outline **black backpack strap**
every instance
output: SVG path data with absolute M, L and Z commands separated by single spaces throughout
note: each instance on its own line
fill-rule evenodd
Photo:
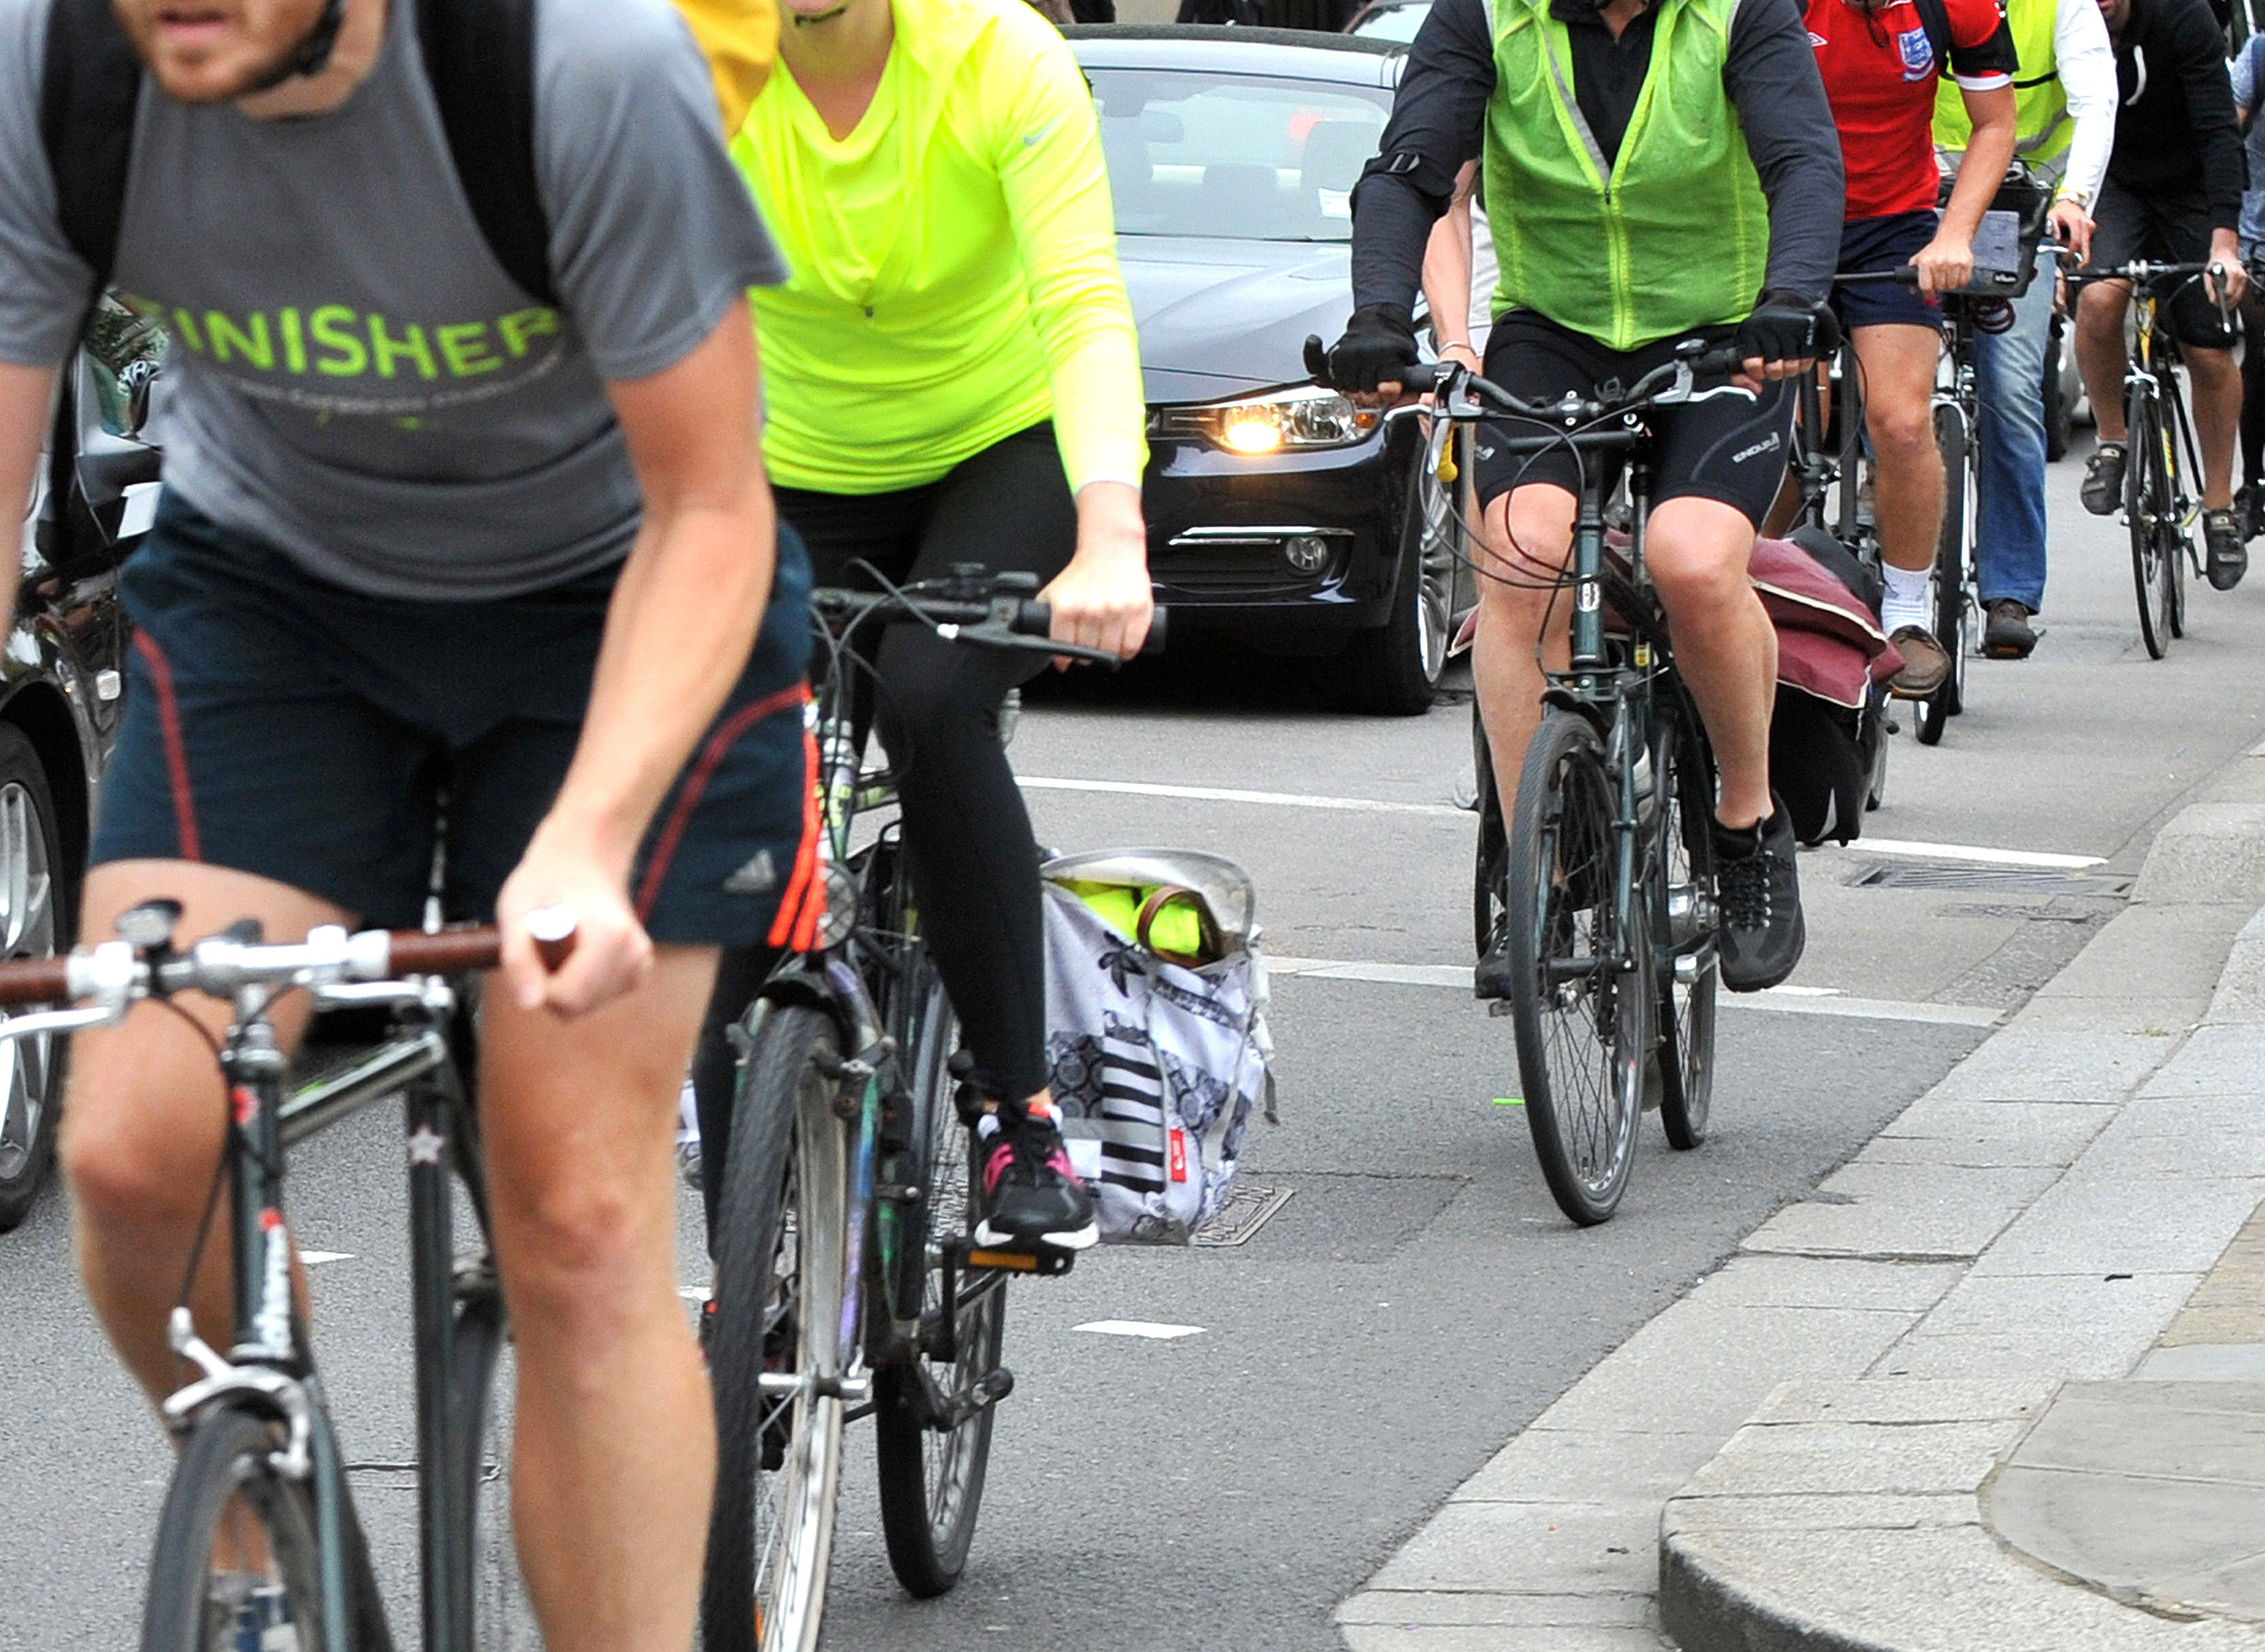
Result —
M 419 42 L 459 178 L 489 248 L 511 280 L 543 305 L 558 304 L 549 256 L 549 221 L 539 193 L 535 164 L 535 0 L 417 0 Z
M 98 286 L 106 284 L 115 262 L 142 68 L 108 0 L 53 0 L 46 44 L 40 116 L 43 143 L 55 186 L 59 226 L 72 249 L 95 273 Z
M 1950 56 L 1953 43 L 1950 25 L 1945 0 L 1913 0 L 1932 48 L 1938 74 L 1948 78 L 1952 74 Z

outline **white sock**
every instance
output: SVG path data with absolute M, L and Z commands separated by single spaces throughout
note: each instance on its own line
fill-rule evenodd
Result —
M 1928 621 L 1928 588 L 1932 570 L 1905 570 L 1883 561 L 1881 568 L 1886 584 L 1882 613 L 1883 628 L 1890 635 L 1907 624 L 1925 627 Z

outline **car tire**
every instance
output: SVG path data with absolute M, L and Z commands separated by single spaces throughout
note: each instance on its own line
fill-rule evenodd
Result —
M 69 888 L 60 865 L 61 845 L 55 807 L 42 765 L 30 741 L 15 726 L 0 722 L 0 957 L 52 957 L 69 928 Z M 0 1233 L 12 1230 L 29 1215 L 53 1158 L 63 1091 L 64 1041 L 51 1033 L 0 1044 Z
M 1355 635 L 1342 662 L 1345 689 L 1355 709 L 1376 716 L 1416 716 L 1433 705 L 1453 633 L 1456 568 L 1454 492 L 1422 470 L 1419 445 L 1395 559 L 1396 568 L 1389 615 L 1384 624 Z

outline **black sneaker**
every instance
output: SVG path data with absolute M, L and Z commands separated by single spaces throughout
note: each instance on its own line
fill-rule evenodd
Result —
M 1099 1230 L 1094 1198 L 1074 1174 L 1058 1128 L 1050 1121 L 1030 1114 L 1009 1131 L 987 1124 L 983 1138 L 987 1156 L 983 1175 L 986 1214 L 972 1235 L 978 1245 L 1007 1248 L 1042 1244 L 1060 1250 L 1080 1250 L 1096 1243 Z
M 2248 557 L 2241 529 L 2233 510 L 2205 511 L 2203 520 L 2206 549 L 2206 571 L 2210 585 L 2219 592 L 2230 591 L 2239 586 L 2247 569 Z
M 2122 506 L 2127 450 L 2123 443 L 2102 441 L 2087 461 L 2086 474 L 2080 491 L 2080 501 L 2089 513 L 2101 516 L 2112 515 Z
M 1722 984 L 1732 992 L 1755 992 L 1779 985 L 1795 971 L 1805 948 L 1805 927 L 1800 904 L 1796 862 L 1797 847 L 1788 813 L 1782 802 L 1773 797 L 1774 813 L 1760 826 L 1738 831 L 1715 822 L 1714 836 L 1720 911 L 1718 945 Z
M 2016 599 L 1997 599 L 1985 604 L 1986 621 L 1982 646 L 1985 657 L 2002 659 L 2025 659 L 2034 651 L 2038 636 L 2029 623 L 2032 611 Z
M 2244 542 L 2254 540 L 2265 531 L 2265 486 L 2252 482 L 2237 490 L 2233 510 Z

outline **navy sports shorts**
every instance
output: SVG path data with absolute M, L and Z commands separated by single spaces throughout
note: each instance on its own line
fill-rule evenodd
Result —
M 368 925 L 411 928 L 421 921 L 440 847 L 444 909 L 450 921 L 492 921 L 497 893 L 557 795 L 578 741 L 617 566 L 550 589 L 499 601 L 426 601 L 364 596 L 311 577 L 272 547 L 222 528 L 169 491 L 147 542 L 124 569 L 120 594 L 135 630 L 124 723 L 105 784 L 90 859 L 199 861 L 266 877 L 321 897 Z M 799 541 L 782 523 L 776 589 L 748 665 L 647 829 L 629 891 L 649 935 L 660 943 L 787 944 L 817 916 L 811 760 L 805 724 L 808 563 Z
M 1931 243 L 1939 227 L 1939 215 L 1932 208 L 1850 220 L 1844 223 L 1837 267 L 1839 273 L 1895 270 L 1906 266 Z M 1844 329 L 1884 324 L 1909 324 L 1940 331 L 1942 324 L 1940 299 L 1897 281 L 1870 281 L 1834 287 L 1831 302 Z

